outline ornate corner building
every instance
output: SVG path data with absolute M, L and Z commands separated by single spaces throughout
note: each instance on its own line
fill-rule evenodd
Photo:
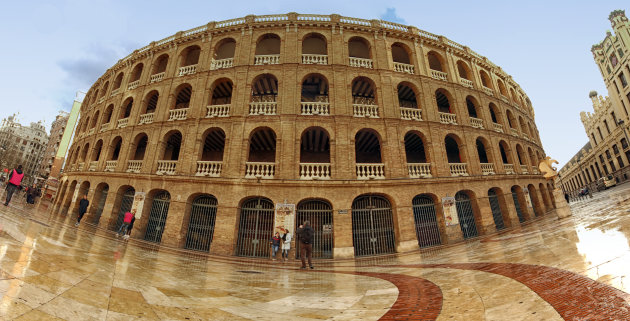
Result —
M 297 223 L 309 219 L 316 231 L 313 255 L 320 258 L 366 256 L 404 251 L 460 241 L 520 224 L 555 208 L 551 186 L 538 172 L 537 163 L 546 156 L 540 141 L 530 100 L 516 82 L 497 66 L 465 46 L 411 26 L 339 16 L 289 13 L 283 15 L 251 16 L 214 23 L 178 33 L 137 50 L 110 68 L 89 90 L 82 105 L 75 140 L 70 149 L 60 189 L 52 210 L 56 216 L 76 213 L 78 195 L 87 194 L 92 204 L 84 220 L 108 229 L 117 229 L 125 212 L 135 205 L 139 210 L 132 237 L 163 244 L 224 255 L 268 257 L 275 203 L 295 203 Z M 452 197 L 455 206 L 445 214 L 442 198 Z
M 593 112 L 581 112 L 580 117 L 590 141 L 560 170 L 561 184 L 564 192 L 573 195 L 577 194 L 582 188 L 587 187 L 592 190 L 597 188 L 597 180 L 605 176 L 613 176 L 617 182 L 622 182 L 628 179 L 630 168 L 630 151 L 628 137 L 628 126 L 630 122 L 628 108 L 630 108 L 630 87 L 628 83 L 630 76 L 630 23 L 622 10 L 615 10 L 610 14 L 609 19 L 615 33 L 607 32 L 604 40 L 592 47 L 593 57 L 600 70 L 609 94 L 607 97 L 600 96 L 594 91 L 589 93 L 593 108 Z
M 40 164 L 43 158 L 48 138 L 43 121 L 31 122 L 29 126 L 20 125 L 17 115 L 14 114 L 2 120 L 0 127 L 0 170 L 6 169 L 10 170 L 22 164 L 25 176 L 23 180 L 23 185 L 27 186 L 36 182 L 39 175 Z

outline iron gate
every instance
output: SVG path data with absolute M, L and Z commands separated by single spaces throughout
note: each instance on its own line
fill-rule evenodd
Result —
M 269 257 L 270 253 L 270 248 L 269 241 L 272 237 L 274 221 L 274 205 L 272 201 L 266 198 L 253 198 L 244 202 L 241 209 L 236 250 L 235 252 L 237 256 L 261 257 Z
M 500 205 L 499 202 L 498 196 L 494 190 L 489 190 L 488 193 L 488 197 L 496 229 L 500 230 L 505 228 L 505 226 Z
M 529 191 L 528 196 L 532 205 L 532 209 L 536 217 L 540 216 L 540 214 L 538 210 L 537 211 L 536 203 L 534 201 L 534 196 L 533 196 L 531 191 Z
M 200 251 L 208 252 L 213 238 L 217 209 L 217 199 L 213 196 L 207 195 L 203 195 L 198 197 L 192 202 L 188 230 L 186 237 L 186 241 L 185 248 Z
M 312 258 L 332 258 L 333 242 L 333 230 L 332 207 L 328 202 L 321 200 L 310 200 L 299 203 L 296 212 L 296 230 L 299 225 L 308 220 L 314 231 L 314 243 L 312 246 Z M 299 257 L 300 250 L 299 247 L 300 242 L 296 242 L 296 257 Z
M 102 214 L 107 197 L 109 189 L 108 185 L 107 187 L 102 188 L 100 197 L 93 215 L 92 223 L 98 225 L 100 218 Z
M 116 230 L 121 226 L 124 219 L 124 215 L 125 213 L 130 211 L 132 206 L 135 194 L 135 190 L 132 186 L 125 191 L 125 192 L 122 197 L 118 215 L 117 217 L 116 224 L 113 226 L 113 230 Z
M 426 195 L 418 195 L 412 199 L 413 212 L 418 243 L 421 248 L 441 244 L 440 234 L 437 220 L 437 216 L 435 208 L 435 204 L 432 198 Z
M 515 189 L 512 189 L 512 195 L 514 203 L 518 218 L 521 223 L 525 221 L 524 215 L 523 215 L 517 193 Z
M 458 192 L 455 196 L 456 202 L 456 207 L 461 230 L 465 239 L 477 236 L 478 234 L 475 221 L 474 214 L 470 198 L 466 193 L 462 192 Z
M 167 191 L 163 191 L 156 195 L 153 199 L 146 230 L 145 237 L 144 239 L 151 242 L 160 243 L 166 222 L 169 207 L 170 203 L 170 195 Z
M 353 242 L 355 252 L 355 256 L 364 256 L 391 253 L 395 253 L 395 239 L 391 206 L 388 200 L 379 196 L 366 195 L 368 196 L 360 196 L 355 199 L 352 206 L 352 220 Z

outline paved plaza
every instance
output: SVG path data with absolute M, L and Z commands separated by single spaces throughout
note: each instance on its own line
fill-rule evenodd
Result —
M 487 320 L 630 320 L 630 216 L 630 184 L 625 184 L 570 204 L 574 215 L 560 221 L 550 213 L 523 226 L 463 243 L 395 255 L 353 260 L 317 261 L 315 270 L 301 271 L 297 262 L 283 263 L 247 258 L 207 256 L 177 249 L 156 246 L 136 240 L 125 242 L 115 238 L 113 233 L 85 225 L 75 229 L 72 218 L 50 219 L 46 212 L 23 208 L 19 202 L 0 208 L 0 320 L 128 320 L 140 318 L 150 320 Z

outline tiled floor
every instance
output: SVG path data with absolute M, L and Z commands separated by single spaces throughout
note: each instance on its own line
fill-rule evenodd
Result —
M 0 320 L 128 320 L 132 319 L 187 320 L 487 320 L 630 320 L 630 279 L 630 183 L 598 194 L 593 198 L 571 204 L 574 215 L 561 221 L 549 216 L 510 231 L 455 245 L 390 256 L 364 259 L 318 262 L 315 271 L 299 271 L 297 262 L 285 264 L 239 258 L 200 256 L 177 250 L 149 247 L 137 242 L 124 243 L 106 232 L 83 226 L 78 229 L 68 222 L 50 220 L 45 213 L 23 208 L 20 204 L 0 208 Z

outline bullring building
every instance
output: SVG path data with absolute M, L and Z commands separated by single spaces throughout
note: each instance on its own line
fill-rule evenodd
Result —
M 171 246 L 215 254 L 257 257 L 268 256 L 276 203 L 296 204 L 296 221 L 310 220 L 315 230 L 314 256 L 321 258 L 368 256 L 405 251 L 457 242 L 521 224 L 554 210 L 552 185 L 541 176 L 536 165 L 545 155 L 535 123 L 532 105 L 524 91 L 502 69 L 469 48 L 438 35 L 396 23 L 339 16 L 289 13 L 280 15 L 248 16 L 209 24 L 178 33 L 138 49 L 112 66 L 92 85 L 82 105 L 75 140 L 71 147 L 61 187 L 52 208 L 55 215 L 70 215 L 78 209 L 77 195 L 87 194 L 92 203 L 85 220 L 109 230 L 117 228 L 124 214 L 138 199 L 143 203 L 131 237 Z

